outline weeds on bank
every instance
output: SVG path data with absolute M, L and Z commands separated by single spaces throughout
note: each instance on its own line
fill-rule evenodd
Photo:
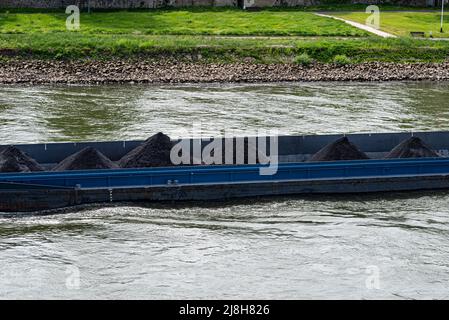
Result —
M 344 55 L 337 55 L 334 57 L 332 62 L 337 65 L 344 66 L 342 65 L 347 65 L 351 63 L 351 59 L 347 57 L 347 56 L 343 54 Z
M 95 37 L 87 37 L 81 33 L 74 33 L 46 34 L 0 34 L 0 56 L 27 58 L 50 59 L 112 59 L 116 58 L 125 59 L 163 59 L 170 57 L 177 59 L 187 59 L 200 56 L 199 61 L 209 61 L 226 63 L 239 61 L 248 58 L 257 63 L 280 63 L 293 62 L 307 65 L 312 62 L 334 63 L 346 63 L 347 59 L 338 56 L 351 57 L 350 63 L 358 63 L 368 61 L 401 62 L 442 62 L 449 56 L 449 42 L 443 41 L 432 41 L 400 38 L 396 39 L 382 39 L 371 37 L 361 39 L 303 38 L 238 38 L 232 37 L 220 38 L 204 36 L 158 36 L 136 35 L 99 35 Z
M 295 57 L 294 61 L 297 65 L 298 64 L 305 66 L 308 66 L 312 64 L 313 63 L 313 59 L 306 53 L 303 53 Z

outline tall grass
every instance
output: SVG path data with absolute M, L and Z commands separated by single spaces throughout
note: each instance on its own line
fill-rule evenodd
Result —
M 121 58 L 138 59 L 157 59 L 171 57 L 182 60 L 200 54 L 203 61 L 213 61 L 228 62 L 239 61 L 243 58 L 250 57 L 261 63 L 282 62 L 293 62 L 298 55 L 305 54 L 312 60 L 319 62 L 333 62 L 336 55 L 345 55 L 354 63 L 369 61 L 415 62 L 437 62 L 444 61 L 449 55 L 449 43 L 445 41 L 432 41 L 408 39 L 382 39 L 373 37 L 358 39 L 339 39 L 327 38 L 323 39 L 297 38 L 230 38 L 195 36 L 159 36 L 137 35 L 99 35 L 95 37 L 90 37 L 77 33 L 66 34 L 22 34 L 0 35 L 0 55 L 16 57 L 25 57 L 45 59 L 82 59 L 86 58 L 103 59 Z

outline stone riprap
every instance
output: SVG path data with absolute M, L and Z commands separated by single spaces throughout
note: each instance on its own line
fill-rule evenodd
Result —
M 247 62 L 237 63 L 205 63 L 166 61 L 128 61 L 124 60 L 102 61 L 82 60 L 78 61 L 34 60 L 7 60 L 0 63 L 0 83 L 4 84 L 23 83 L 35 84 L 68 83 L 92 84 L 115 83 L 160 83 L 255 82 L 312 81 L 390 81 L 413 80 L 449 80 L 449 63 L 415 63 L 409 64 L 373 62 L 341 66 L 332 64 L 314 64 L 308 67 L 295 64 L 260 64 Z

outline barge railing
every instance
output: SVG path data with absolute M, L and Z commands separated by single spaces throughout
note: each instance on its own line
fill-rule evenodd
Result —
M 428 175 L 449 175 L 449 158 L 422 158 L 420 159 L 362 160 L 323 162 L 279 163 L 277 172 L 272 175 L 260 175 L 260 169 L 264 165 L 243 165 L 193 166 L 129 169 L 100 170 L 53 172 L 9 173 L 0 174 L 0 183 L 10 183 L 59 187 L 80 188 L 110 188 L 121 187 L 183 185 L 188 184 L 215 184 L 276 181 L 361 178 Z

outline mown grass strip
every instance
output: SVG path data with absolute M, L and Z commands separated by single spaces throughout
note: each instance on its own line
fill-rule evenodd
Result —
M 400 36 L 409 36 L 412 31 L 424 32 L 427 37 L 431 34 L 435 38 L 449 38 L 449 13 L 444 13 L 444 24 L 443 33 L 440 33 L 440 22 L 441 16 L 439 12 L 386 12 L 380 11 L 380 29 L 387 32 Z M 361 23 L 364 23 L 369 15 L 362 12 L 343 12 L 339 13 L 333 13 L 332 15 L 345 19 Z
M 169 10 L 163 9 L 147 11 L 125 11 L 82 13 L 80 33 L 88 35 L 105 34 L 184 35 L 238 35 L 323 36 L 368 36 L 366 32 L 358 29 L 339 21 L 317 16 L 312 13 L 298 10 L 265 10 L 254 12 L 228 8 L 217 10 L 193 10 L 185 9 Z M 66 32 L 66 23 L 67 16 L 64 12 L 26 13 L 2 12 L 0 16 L 0 33 L 7 34 L 15 34 L 56 33 Z

